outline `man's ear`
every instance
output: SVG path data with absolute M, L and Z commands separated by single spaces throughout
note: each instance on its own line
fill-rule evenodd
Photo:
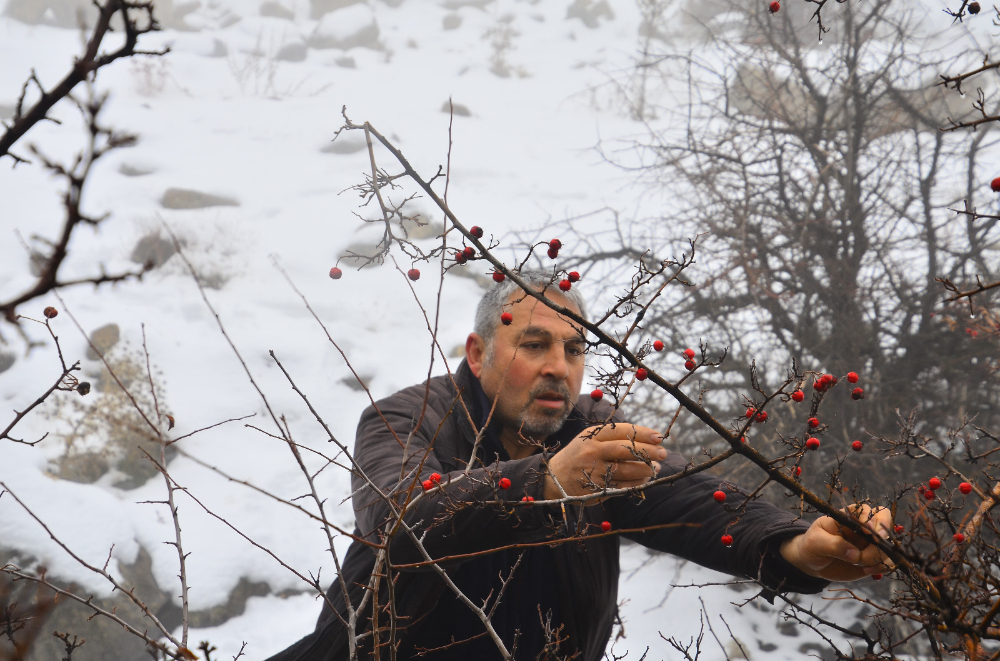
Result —
M 476 378 L 481 378 L 482 370 L 486 355 L 486 348 L 485 343 L 482 337 L 475 333 L 470 333 L 467 338 L 465 347 L 466 353 L 466 357 L 469 367 Z

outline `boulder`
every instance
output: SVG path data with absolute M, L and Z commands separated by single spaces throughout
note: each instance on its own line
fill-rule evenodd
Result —
M 261 4 L 259 12 L 261 16 L 279 18 L 289 20 L 295 20 L 295 11 L 274 0 L 268 0 Z
M 299 42 L 293 42 L 282 46 L 276 54 L 275 59 L 279 61 L 294 62 L 300 62 L 305 60 L 308 53 L 308 49 L 305 43 Z
M 363 4 L 353 4 L 353 5 L 325 14 L 308 41 L 309 48 L 330 49 L 334 48 L 344 50 L 359 47 L 381 50 L 383 46 L 379 40 L 380 31 L 371 8 Z
M 153 268 L 160 267 L 165 263 L 177 252 L 173 241 L 164 237 L 157 231 L 146 234 L 139 240 L 133 249 L 130 258 L 132 262 L 143 265 L 149 264 Z
M 86 353 L 87 358 L 91 360 L 97 360 L 109 350 L 117 344 L 120 338 L 120 331 L 117 324 L 110 323 L 93 331 L 90 337 L 90 346 L 88 346 Z
M 320 19 L 326 14 L 352 5 L 364 3 L 364 0 L 310 0 L 310 17 L 313 19 Z
M 176 188 L 169 188 L 164 193 L 160 201 L 161 206 L 168 209 L 196 209 L 217 206 L 239 206 L 239 202 L 233 199 L 193 190 Z
M 4 372 L 11 368 L 16 361 L 16 357 L 15 354 L 8 352 L 0 352 L 0 373 Z
M 566 20 L 578 18 L 589 28 L 594 29 L 600 27 L 600 19 L 603 18 L 609 21 L 615 19 L 615 14 L 606 0 L 574 0 L 567 10 Z
M 450 103 L 446 100 L 441 107 L 441 112 L 449 113 L 453 111 L 455 116 L 471 117 L 472 114 L 468 107 L 459 103 Z

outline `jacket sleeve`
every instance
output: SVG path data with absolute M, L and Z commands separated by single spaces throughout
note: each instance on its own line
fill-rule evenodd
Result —
M 830 583 L 806 574 L 784 560 L 778 551 L 781 541 L 805 532 L 809 524 L 763 500 L 752 500 L 741 514 L 727 507 L 736 499 L 731 497 L 725 505 L 713 500 L 713 494 L 720 486 L 720 477 L 702 471 L 673 483 L 654 486 L 646 490 L 644 499 L 626 496 L 609 500 L 605 505 L 617 527 L 628 529 L 661 524 L 679 524 L 675 526 L 625 535 L 648 547 L 675 555 L 722 572 L 759 580 L 770 591 L 813 593 L 821 591 Z M 672 452 L 662 464 L 660 476 L 678 473 L 690 464 L 681 456 Z M 726 547 L 720 540 L 726 533 L 733 537 L 732 547 Z
M 453 439 L 444 439 L 442 430 L 458 431 L 457 422 L 447 420 L 448 411 L 427 407 L 420 428 L 415 428 L 423 409 L 424 386 L 405 390 L 366 409 L 359 423 L 354 458 L 368 481 L 355 472 L 352 478 L 353 502 L 359 530 L 370 541 L 382 544 L 387 526 L 394 519 L 393 508 L 369 486 L 369 480 L 399 508 L 406 507 L 404 521 L 413 528 L 432 558 L 472 553 L 511 544 L 543 540 L 552 532 L 550 519 L 541 507 L 526 507 L 519 504 L 524 495 L 541 500 L 544 485 L 540 455 L 474 468 L 466 478 L 462 469 L 446 473 L 442 465 L 441 453 L 456 445 Z M 421 562 L 425 559 L 401 526 L 390 541 L 390 558 L 393 563 Z M 420 484 L 436 472 L 441 474 L 440 487 L 425 492 Z M 432 395 L 430 401 L 451 403 L 453 398 Z M 484 505 L 484 501 L 509 501 L 510 506 Z M 502 477 L 511 481 L 508 489 L 500 489 L 499 482 Z M 460 405 L 455 405 L 449 415 L 462 416 Z M 458 463 L 463 466 L 469 457 L 458 457 Z

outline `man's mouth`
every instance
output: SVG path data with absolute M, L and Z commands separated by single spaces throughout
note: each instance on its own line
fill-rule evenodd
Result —
M 554 392 L 547 392 L 536 396 L 535 401 L 541 406 L 545 408 L 556 409 L 564 408 L 566 400 L 562 395 Z

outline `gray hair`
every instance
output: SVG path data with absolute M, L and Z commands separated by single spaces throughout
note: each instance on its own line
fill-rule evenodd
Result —
M 474 325 L 474 331 L 484 340 L 487 350 L 487 357 L 492 356 L 493 342 L 504 306 L 515 292 L 523 292 L 515 282 L 509 278 L 492 286 L 482 298 L 477 307 Z M 558 290 L 556 277 L 550 272 L 538 270 L 524 270 L 518 274 L 522 280 L 537 290 L 550 289 L 564 297 L 579 309 L 581 318 L 587 319 L 587 312 L 585 302 L 578 288 L 574 287 L 566 292 Z

